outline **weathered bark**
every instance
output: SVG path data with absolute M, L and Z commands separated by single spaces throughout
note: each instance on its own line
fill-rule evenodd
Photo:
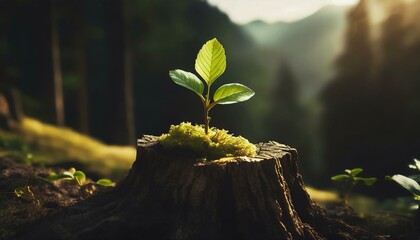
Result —
M 364 232 L 359 236 L 355 231 L 350 236 L 350 226 L 328 219 L 321 208 L 312 201 L 306 191 L 296 163 L 297 153 L 295 149 L 274 142 L 259 144 L 260 151 L 257 157 L 243 157 L 227 158 L 212 162 L 206 162 L 186 152 L 165 150 L 156 142 L 156 137 L 146 136 L 138 142 L 138 156 L 126 178 L 112 191 L 96 196 L 67 209 L 24 230 L 25 234 L 21 239 L 39 239 L 47 237 L 57 239 L 111 239 L 124 237 L 126 239 L 278 239 L 369 239 L 369 235 Z

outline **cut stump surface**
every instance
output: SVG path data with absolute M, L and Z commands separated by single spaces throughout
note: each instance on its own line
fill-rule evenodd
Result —
M 275 142 L 257 144 L 259 151 L 256 157 L 233 157 L 207 162 L 189 153 L 164 149 L 154 136 L 145 136 L 138 141 L 137 158 L 126 178 L 113 190 L 93 197 L 71 207 L 63 209 L 60 213 L 46 218 L 34 225 L 28 226 L 20 238 L 27 239 L 112 239 L 124 237 L 126 239 L 303 239 L 373 239 L 363 230 L 356 231 L 348 225 L 328 218 L 323 210 L 311 200 L 304 187 L 303 181 L 297 166 L 297 150 Z

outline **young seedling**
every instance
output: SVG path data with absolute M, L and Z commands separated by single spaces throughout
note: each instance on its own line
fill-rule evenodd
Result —
M 47 177 L 47 180 L 53 181 L 56 180 L 74 180 L 78 183 L 79 187 L 84 185 L 86 180 L 86 176 L 82 171 L 78 171 L 77 172 L 75 168 L 71 168 L 67 171 L 65 171 L 59 174 L 57 174 L 53 172 Z M 115 183 L 108 179 L 99 179 L 96 183 L 96 184 L 104 186 L 115 186 Z
M 202 78 L 203 82 L 193 73 L 178 69 L 169 71 L 169 76 L 175 83 L 188 89 L 196 93 L 202 102 L 204 111 L 204 119 L 205 133 L 208 134 L 209 130 L 209 123 L 211 119 L 209 116 L 209 112 L 216 104 L 231 104 L 245 101 L 251 98 L 255 93 L 253 90 L 239 83 L 232 83 L 223 85 L 216 90 L 213 96 L 213 103 L 210 98 L 210 94 L 211 86 L 217 78 L 223 74 L 226 68 L 226 60 L 225 51 L 223 47 L 216 38 L 215 38 L 205 43 L 199 52 L 195 61 L 195 69 Z M 204 88 L 203 80 L 207 87 L 207 93 L 203 96 Z
M 392 180 L 399 184 L 399 185 L 407 190 L 412 193 L 413 197 L 413 199 L 419 203 L 420 203 L 420 186 L 418 182 L 420 178 L 420 175 L 416 175 L 410 176 L 409 177 L 399 174 L 395 174 L 397 175 L 389 176 L 384 177 L 388 180 Z M 414 163 L 409 165 L 410 168 L 415 169 L 420 172 L 420 161 L 416 159 L 414 159 Z
M 410 168 L 418 170 L 418 174 L 414 175 L 408 177 L 400 174 L 393 175 L 392 177 L 388 176 L 385 177 L 385 179 L 394 181 L 407 190 L 411 193 L 414 201 L 410 207 L 410 209 L 417 209 L 417 211 L 413 218 L 415 226 L 419 226 L 420 220 L 420 183 L 419 185 L 420 179 L 420 161 L 416 159 L 414 159 L 414 163 L 409 165 Z
M 34 205 L 39 206 L 40 206 L 40 202 L 35 196 L 35 195 L 30 188 L 31 187 L 27 185 L 24 187 L 19 187 L 14 189 L 14 192 L 17 197 L 20 198 L 24 199 L 28 201 L 31 201 Z
M 71 168 L 67 171 L 65 171 L 59 174 L 57 174 L 53 172 L 47 177 L 47 179 L 52 181 L 57 180 L 74 180 L 81 186 L 83 185 L 86 179 L 86 175 L 81 171 L 76 171 L 76 169 L 75 168 Z
M 336 175 L 330 178 L 338 183 L 339 183 L 339 186 L 340 196 L 347 205 L 349 197 L 353 189 L 357 184 L 361 182 L 365 184 L 367 186 L 372 186 L 377 180 L 376 178 L 372 177 L 368 178 L 360 177 L 357 176 L 364 170 L 361 168 L 356 168 L 352 169 L 346 169 L 344 174 L 342 174 Z

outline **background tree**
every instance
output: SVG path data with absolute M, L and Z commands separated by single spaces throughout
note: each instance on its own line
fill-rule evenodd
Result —
M 288 63 L 282 60 L 279 68 L 277 80 L 271 88 L 270 96 L 268 99 L 271 104 L 266 119 L 265 130 L 268 134 L 267 138 L 279 142 L 295 147 L 299 151 L 300 167 L 307 178 L 313 179 L 316 174 L 311 169 L 313 170 L 313 150 L 310 141 L 311 141 L 309 131 L 308 113 L 301 101 L 301 95 L 299 83 L 293 74 L 293 70 Z
M 39 77 L 36 86 L 44 107 L 44 112 L 52 123 L 63 126 L 64 124 L 64 108 L 62 82 L 61 69 L 60 54 L 59 37 L 58 28 L 57 1 L 53 0 L 43 0 L 32 4 L 34 8 L 33 20 L 35 23 L 33 35 L 35 43 L 38 46 L 35 50 L 35 60 L 37 76 Z
M 343 53 L 336 62 L 337 74 L 326 87 L 322 94 L 322 98 L 324 109 L 323 125 L 325 141 L 325 156 L 328 168 L 328 174 L 333 174 L 347 167 L 352 166 L 364 167 L 368 159 L 375 154 L 368 150 L 373 143 L 371 137 L 375 127 L 375 123 L 373 117 L 375 114 L 373 103 L 374 97 L 372 93 L 373 86 L 372 76 L 374 64 L 374 58 L 371 43 L 371 36 L 370 23 L 366 0 L 361 0 L 357 6 L 349 12 L 347 30 L 345 38 L 345 45 Z
M 109 79 L 107 105 L 107 119 L 110 136 L 108 137 L 115 143 L 123 145 L 131 145 L 135 144 L 136 135 L 134 118 L 133 85 L 130 49 L 129 45 L 130 37 L 130 29 L 127 23 L 127 17 L 125 13 L 129 1 L 121 0 L 108 1 L 108 18 L 107 18 L 109 46 L 109 59 L 108 63 Z
M 60 7 L 65 10 L 60 12 L 62 18 L 61 25 L 64 26 L 61 31 L 61 40 L 60 44 L 62 49 L 63 75 L 63 84 L 66 106 L 65 104 L 66 121 L 66 125 L 83 133 L 90 134 L 90 108 L 89 93 L 87 73 L 88 69 L 87 62 L 87 45 L 89 33 L 87 23 L 87 1 L 79 0 L 61 2 Z
M 412 75 L 416 68 L 412 63 L 418 62 L 419 57 L 412 54 L 413 48 L 420 39 L 412 36 L 416 31 L 415 27 L 407 25 L 408 10 L 405 2 L 401 1 L 392 1 L 383 7 L 387 10 L 387 17 L 380 26 L 381 33 L 379 41 L 380 51 L 380 60 L 375 82 L 375 88 L 377 92 L 377 103 L 378 111 L 376 115 L 377 129 L 375 141 L 378 153 L 375 160 L 382 163 L 382 171 L 389 173 L 406 171 L 405 165 L 400 162 L 409 163 L 412 158 L 420 154 L 419 146 L 420 138 L 420 128 L 414 119 L 419 117 L 420 113 L 418 91 L 420 90 L 417 78 Z
M 379 7 L 383 8 L 387 17 L 375 30 L 379 32 L 374 51 L 371 45 L 370 29 L 372 25 L 368 22 L 367 1 L 362 1 L 350 12 L 349 16 L 345 50 L 343 54 L 338 61 L 338 71 L 336 76 L 327 87 L 323 93 L 324 110 L 324 122 L 326 153 L 329 168 L 329 174 L 351 167 L 363 167 L 371 174 L 378 177 L 389 174 L 407 171 L 405 167 L 412 159 L 420 154 L 420 127 L 415 121 L 420 115 L 420 100 L 418 96 L 419 86 L 418 75 L 419 57 L 412 52 L 418 50 L 419 36 L 419 29 L 414 26 L 407 25 L 408 10 L 407 3 L 399 1 L 379 2 Z M 389 194 L 388 191 L 381 194 Z
M 10 34 L 10 14 L 8 11 L 10 8 L 10 3 L 4 3 L 0 8 L 0 75 L 0 93 L 4 98 L 4 103 L 2 104 L 7 104 L 8 114 L 6 122 L 10 120 L 19 121 L 23 118 L 23 112 L 21 102 L 20 93 L 17 87 L 18 82 L 17 82 L 19 74 L 15 61 L 11 61 L 12 57 L 11 56 L 10 45 L 9 40 L 10 42 L 9 32 Z M 5 123 L 4 125 L 9 125 Z

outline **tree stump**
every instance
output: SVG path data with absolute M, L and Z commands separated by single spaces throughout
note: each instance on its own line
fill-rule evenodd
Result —
M 127 176 L 115 189 L 95 196 L 60 212 L 26 228 L 22 239 L 112 239 L 124 237 L 126 239 L 177 239 L 181 240 L 194 239 L 371 239 L 366 232 L 356 233 L 350 226 L 328 218 L 322 209 L 312 201 L 306 191 L 297 166 L 297 150 L 274 142 L 258 144 L 259 152 L 256 157 L 239 157 L 225 158 L 207 163 L 190 152 L 165 150 L 153 136 L 144 136 L 138 143 L 137 158 Z

